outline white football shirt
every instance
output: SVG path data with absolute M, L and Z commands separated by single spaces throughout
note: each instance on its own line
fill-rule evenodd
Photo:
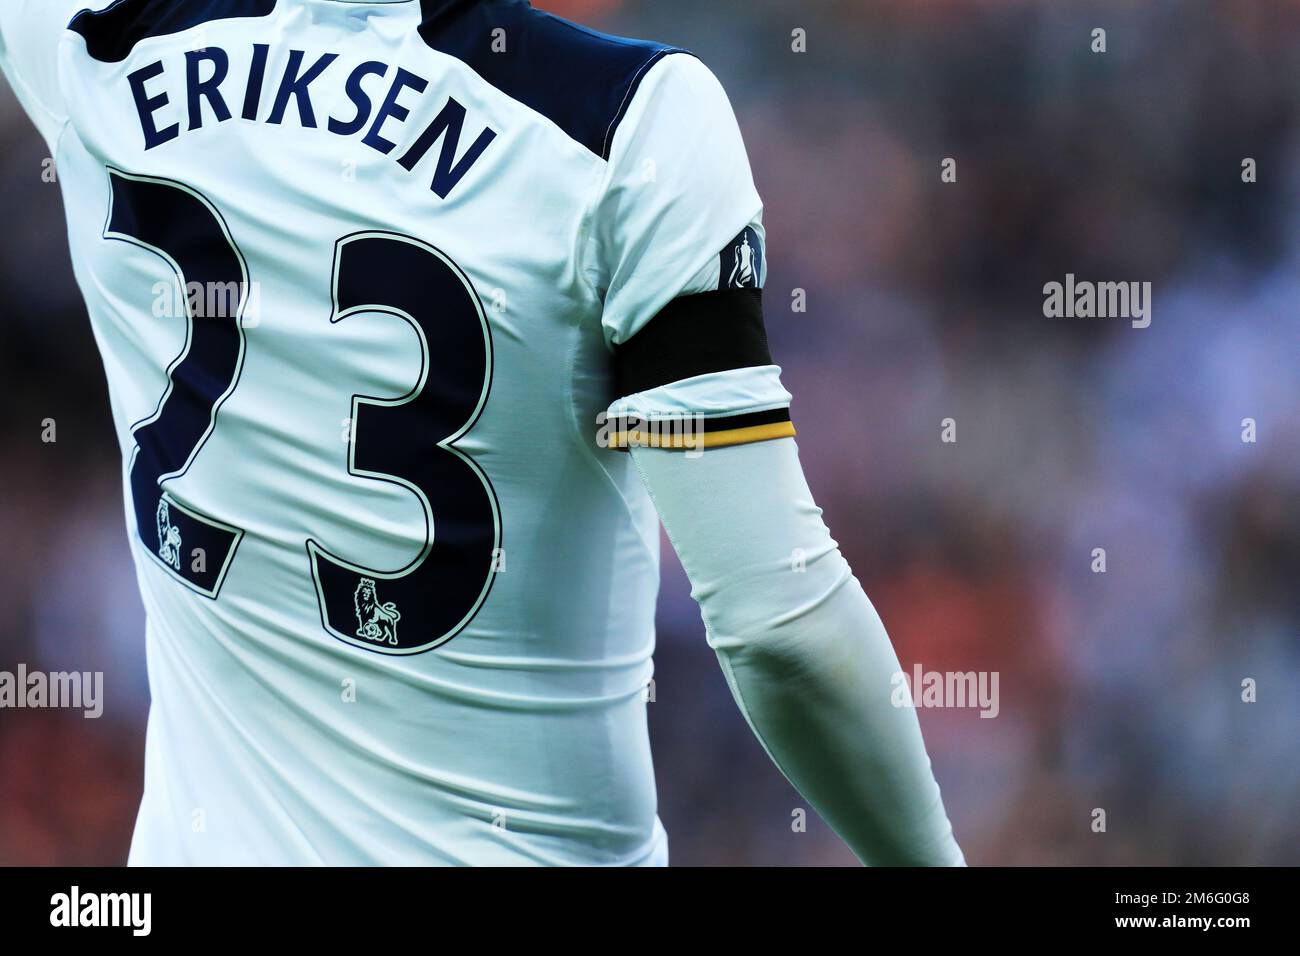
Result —
M 103 358 L 123 461 L 126 519 L 145 607 L 151 697 L 144 792 L 130 858 L 133 864 L 666 863 L 645 723 L 659 559 L 656 515 L 626 455 L 602 446 L 597 416 L 617 398 L 610 353 L 680 295 L 763 284 L 761 208 L 732 110 L 714 76 L 687 52 L 599 35 L 513 0 L 116 0 L 6 0 L 0 8 L 0 63 L 57 161 L 75 270 Z M 696 376 L 684 390 L 657 389 L 649 410 L 705 409 L 719 435 L 788 434 L 787 397 L 773 368 Z

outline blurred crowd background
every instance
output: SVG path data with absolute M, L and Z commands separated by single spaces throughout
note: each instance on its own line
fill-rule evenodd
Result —
M 540 0 L 537 5 L 611 31 L 669 41 L 696 51 L 728 87 L 766 206 L 768 330 L 794 404 L 803 461 L 829 524 L 888 626 L 905 669 L 999 672 L 1000 714 L 983 720 L 976 709 L 922 710 L 920 717 L 958 835 L 972 864 L 1300 864 L 1300 27 L 1300 4 L 1288 0 L 1099 2 L 991 0 Z M 104 670 L 107 704 L 100 721 L 58 711 L 0 710 L 0 864 L 123 863 L 140 791 L 147 695 L 141 610 L 129 557 L 104 380 L 69 264 L 58 187 L 42 181 L 44 149 L 6 89 L 0 89 L 0 368 L 7 396 L 0 419 L 0 668 Z M 672 552 L 666 547 L 652 739 L 673 861 L 679 864 L 845 864 L 853 858 L 814 815 L 803 833 L 790 825 L 803 800 L 770 765 L 733 705 Z M 1043 316 L 1043 283 L 1078 278 L 1153 283 L 1152 323 Z M 939 441 L 942 419 L 956 420 L 956 443 Z M 57 420 L 57 443 L 40 441 L 44 418 Z M 1091 52 L 1093 28 L 1106 29 L 1107 53 Z M 941 161 L 956 159 L 957 182 L 941 182 Z M 1258 182 L 1241 182 L 1245 157 L 1257 162 Z M 1243 680 L 1257 681 L 1258 702 L 1242 702 Z M 1106 573 L 1092 571 L 1094 548 L 1106 549 Z M 1242 442 L 1244 418 L 1257 422 L 1257 441 Z M 792 51 L 793 30 L 806 30 L 806 53 Z M 1106 833 L 1093 832 L 1094 809 L 1106 810 Z M 806 312 L 791 309 L 794 289 L 806 293 Z

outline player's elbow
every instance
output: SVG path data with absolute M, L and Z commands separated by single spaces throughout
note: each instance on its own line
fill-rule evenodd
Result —
M 797 558 L 782 569 L 769 568 L 766 573 L 732 580 L 700 601 L 709 632 L 709 644 L 722 656 L 774 668 L 801 669 L 809 665 L 809 656 L 825 658 L 837 641 L 851 641 L 854 636 L 837 625 L 837 607 L 849 593 L 862 591 L 839 551 L 833 547 L 811 560 Z

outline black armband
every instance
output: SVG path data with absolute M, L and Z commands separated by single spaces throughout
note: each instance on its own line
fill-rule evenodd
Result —
M 623 397 L 703 374 L 741 368 L 770 365 L 772 361 L 762 316 L 761 289 L 744 288 L 714 291 L 680 297 L 673 300 L 628 341 L 614 348 L 616 395 Z

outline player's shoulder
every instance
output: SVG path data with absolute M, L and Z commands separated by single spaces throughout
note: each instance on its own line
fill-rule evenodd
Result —
M 672 45 L 605 34 L 536 8 L 524 0 L 423 0 L 424 17 L 420 32 L 430 47 L 463 61 L 492 86 L 544 116 L 590 151 L 608 160 L 615 132 L 624 118 L 643 80 L 664 60 L 693 60 L 688 51 Z
M 68 28 L 83 37 L 88 55 L 102 62 L 119 62 L 125 59 L 139 41 L 152 37 L 178 33 L 213 20 L 269 16 L 276 8 L 277 0 L 111 0 L 96 0 L 83 6 L 68 23 Z
M 686 50 L 667 44 L 605 34 L 536 8 L 527 0 L 419 0 L 419 34 L 428 47 L 467 64 L 484 82 L 550 120 L 569 137 L 603 159 L 608 159 L 616 134 L 647 77 L 690 72 L 687 60 L 703 69 Z M 83 0 L 84 8 L 70 19 L 69 28 L 84 38 L 89 55 L 103 62 L 121 62 L 142 39 L 178 33 L 214 20 L 269 17 L 284 0 Z M 340 15 L 349 4 L 339 1 Z

